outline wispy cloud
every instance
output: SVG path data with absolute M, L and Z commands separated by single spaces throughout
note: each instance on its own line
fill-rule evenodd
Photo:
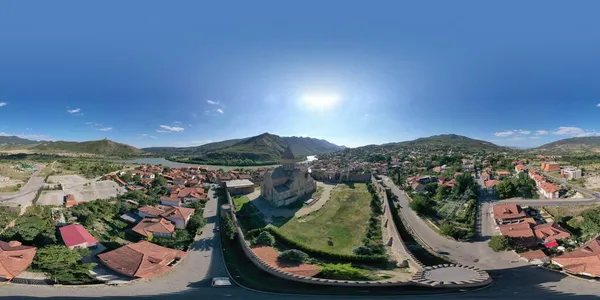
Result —
M 531 136 L 530 139 L 541 139 L 541 137 L 539 136 Z
M 154 136 L 147 134 L 141 134 L 141 136 L 150 138 L 155 139 L 156 139 L 156 136 Z
M 32 140 L 48 141 L 52 140 L 49 136 L 41 134 L 27 134 L 23 133 L 19 134 L 15 134 L 3 132 L 0 132 L 0 136 L 16 136 L 20 138 Z
M 560 127 L 554 131 L 553 130 L 552 134 L 557 135 L 570 136 L 579 137 L 598 136 L 599 134 L 594 130 L 587 129 L 585 130 L 578 127 L 567 126 L 563 127 Z
M 0 107 L 4 107 L 5 106 L 9 104 L 5 102 L 4 102 L 0 102 Z
M 160 128 L 163 128 L 155 131 L 161 133 L 174 132 L 181 132 L 185 130 L 185 128 L 177 126 L 160 125 Z
M 595 106 L 600 107 L 600 103 L 599 103 Z M 1 106 L 1 105 L 0 104 L 0 106 Z
M 193 118 L 197 118 L 198 117 L 196 113 L 191 113 L 191 115 Z
M 224 114 L 224 111 L 223 110 L 219 108 L 220 109 L 215 110 L 219 113 L 222 114 Z
M 173 124 L 180 125 L 181 125 L 183 124 L 179 121 L 174 121 Z
M 66 111 L 70 114 L 75 114 L 80 113 L 81 109 L 79 108 L 75 108 L 77 109 L 71 109 Z
M 100 131 L 104 131 L 105 132 L 113 130 L 113 128 L 111 127 L 105 127 L 97 129 Z
M 536 135 L 547 135 L 550 133 L 546 130 L 536 130 Z
M 506 137 L 511 136 L 515 133 L 511 130 L 508 131 L 496 132 L 493 134 L 498 137 Z
M 220 105 L 220 102 L 219 101 L 207 100 L 206 101 L 207 103 L 211 105 Z

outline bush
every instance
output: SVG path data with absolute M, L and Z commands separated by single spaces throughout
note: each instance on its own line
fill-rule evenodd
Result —
M 275 244 L 275 239 L 272 234 L 271 234 L 267 231 L 262 231 L 254 241 L 254 243 L 255 245 L 272 246 Z
M 515 246 L 513 241 L 511 237 L 507 236 L 493 236 L 488 243 L 489 247 L 494 251 L 496 252 L 509 250 L 514 249 Z
M 300 250 L 294 249 L 290 249 L 292 250 L 287 250 L 282 252 L 279 254 L 278 259 L 284 262 L 291 263 L 301 264 L 305 262 L 309 257 L 309 255 L 304 252 Z
M 237 230 L 232 217 L 228 214 L 224 214 L 221 218 L 221 225 L 223 232 L 224 236 L 231 240 L 235 238 Z
M 343 280 L 373 280 L 370 275 L 368 271 L 352 267 L 351 264 L 324 264 L 321 270 L 317 277 L 330 279 Z
M 374 252 L 371 249 L 365 246 L 360 246 L 354 249 L 353 248 L 353 253 L 357 255 L 370 255 Z

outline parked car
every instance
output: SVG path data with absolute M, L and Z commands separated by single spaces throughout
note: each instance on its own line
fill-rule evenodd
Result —
M 438 249 L 436 252 L 441 255 L 449 255 L 449 253 L 445 251 L 441 250 Z
M 232 285 L 229 278 L 227 277 L 216 277 L 212 279 L 212 283 L 211 285 L 215 287 L 227 286 L 231 286 Z

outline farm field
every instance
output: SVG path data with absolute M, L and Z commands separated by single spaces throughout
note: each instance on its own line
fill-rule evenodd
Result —
M 361 242 L 366 233 L 369 219 L 371 215 L 371 210 L 370 206 L 371 196 L 367 189 L 366 184 L 340 185 L 332 191 L 330 199 L 320 210 L 304 216 L 298 217 L 294 217 L 279 228 L 281 233 L 300 243 L 308 245 L 316 249 L 343 254 L 352 254 L 353 249 L 361 245 Z

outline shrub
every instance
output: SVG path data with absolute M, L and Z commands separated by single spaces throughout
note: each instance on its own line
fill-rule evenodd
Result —
M 489 247 L 494 251 L 496 252 L 514 249 L 514 243 L 511 237 L 507 236 L 493 236 L 488 243 Z
M 224 236 L 231 240 L 233 240 L 235 237 L 237 230 L 232 217 L 228 214 L 224 214 L 221 218 L 221 224 Z
M 372 249 L 369 248 L 365 246 L 360 246 L 354 249 L 353 250 L 354 254 L 359 255 L 370 255 L 373 253 Z
M 342 280 L 373 280 L 370 275 L 368 271 L 352 267 L 351 264 L 324 264 L 320 272 L 317 276 L 322 278 Z
M 290 263 L 295 263 L 300 264 L 306 261 L 309 257 L 309 255 L 304 252 L 300 250 L 294 249 L 290 249 L 292 250 L 287 250 L 280 253 L 278 257 L 279 260 Z
M 272 234 L 271 234 L 267 231 L 262 231 L 254 241 L 255 246 L 256 245 L 269 246 L 273 246 L 275 243 L 275 239 Z

